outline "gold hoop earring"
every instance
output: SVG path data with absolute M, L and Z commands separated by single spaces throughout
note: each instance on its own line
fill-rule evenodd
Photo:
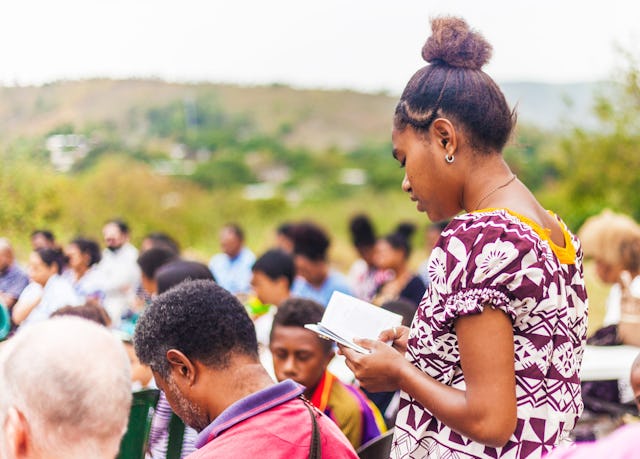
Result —
M 453 154 L 449 155 L 450 154 L 446 154 L 445 157 L 445 161 L 449 164 L 453 163 L 455 158 Z

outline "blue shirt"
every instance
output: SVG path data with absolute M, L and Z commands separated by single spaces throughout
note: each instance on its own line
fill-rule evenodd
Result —
M 20 295 L 29 282 L 28 277 L 17 265 L 13 264 L 5 270 L 5 272 L 0 274 L 0 293 L 4 293 L 15 299 L 18 299 Z
M 218 284 L 233 294 L 240 293 L 249 293 L 251 288 L 250 283 L 252 276 L 252 268 L 255 261 L 255 256 L 248 248 L 243 247 L 235 258 L 230 258 L 226 253 L 219 253 L 212 257 L 209 263 L 209 268 Z
M 337 271 L 330 271 L 323 284 L 318 288 L 312 285 L 305 279 L 299 276 L 294 280 L 291 291 L 292 296 L 296 296 L 313 300 L 326 307 L 333 292 L 338 291 L 352 296 L 352 293 L 347 278 Z

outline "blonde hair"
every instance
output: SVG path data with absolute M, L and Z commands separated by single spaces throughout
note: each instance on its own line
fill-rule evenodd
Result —
M 628 271 L 635 275 L 640 271 L 640 225 L 632 218 L 626 215 L 613 212 L 606 209 L 599 214 L 588 218 L 579 230 L 578 235 L 581 241 L 585 256 L 594 258 L 611 266 L 616 266 Z

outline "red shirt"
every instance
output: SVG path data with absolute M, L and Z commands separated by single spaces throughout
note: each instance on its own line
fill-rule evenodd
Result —
M 188 456 L 188 459 L 233 458 L 306 459 L 309 454 L 312 432 L 312 422 L 310 414 L 305 404 L 299 397 L 304 389 L 291 380 L 287 380 L 249 396 L 231 405 L 199 435 L 197 444 L 198 450 Z M 317 411 L 316 416 L 322 442 L 322 458 L 348 458 L 357 459 L 357 455 L 348 440 L 332 420 Z

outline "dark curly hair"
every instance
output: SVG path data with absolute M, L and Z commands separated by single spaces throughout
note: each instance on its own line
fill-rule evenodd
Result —
M 158 269 L 168 263 L 177 259 L 177 256 L 174 251 L 166 248 L 157 247 L 153 247 L 144 252 L 139 255 L 137 262 L 143 274 L 149 279 L 153 279 Z
M 422 58 L 430 64 L 417 71 L 408 82 L 396 107 L 394 122 L 394 126 L 399 132 L 410 126 L 420 133 L 426 134 L 430 126 L 438 116 L 444 116 L 459 124 L 467 134 L 471 145 L 481 152 L 501 151 L 510 137 L 515 121 L 515 113 L 511 111 L 502 92 L 495 82 L 480 69 L 490 60 L 492 48 L 482 35 L 470 29 L 463 19 L 452 17 L 442 17 L 432 20 L 432 35 L 427 40 L 422 51 Z
M 66 258 L 60 248 L 39 248 L 34 251 L 40 258 L 46 266 L 51 267 L 52 265 L 56 265 L 58 274 L 62 273 L 63 268 L 66 264 Z
M 291 287 L 295 276 L 295 267 L 293 257 L 289 254 L 280 249 L 271 249 L 260 256 L 255 262 L 252 268 L 252 271 L 262 272 L 272 280 L 274 281 L 283 276 Z
M 82 237 L 77 237 L 68 244 L 75 245 L 82 254 L 86 254 L 90 256 L 89 262 L 89 266 L 96 264 L 101 261 L 101 252 L 99 244 L 94 240 Z
M 384 239 L 390 246 L 397 250 L 403 250 L 406 259 L 410 256 L 412 248 L 411 243 L 411 238 L 414 233 L 416 228 L 414 224 L 409 222 L 399 223 L 394 232 L 385 236 Z
M 229 366 L 232 355 L 246 355 L 258 361 L 257 341 L 254 326 L 244 307 L 237 298 L 211 280 L 194 280 L 183 282 L 155 298 L 151 305 L 144 312 L 137 323 L 134 336 L 135 351 L 141 362 L 149 366 L 164 378 L 168 378 L 170 366 L 166 358 L 167 350 L 177 349 L 189 357 L 215 369 L 223 369 Z
M 318 303 L 312 300 L 301 298 L 296 298 L 292 297 L 284 301 L 278 308 L 277 312 L 274 317 L 270 337 L 271 341 L 276 326 L 295 327 L 304 328 L 304 325 L 320 322 L 324 313 L 324 307 Z M 333 342 L 318 337 L 322 344 L 323 350 L 326 354 L 330 353 L 333 349 Z
M 330 243 L 330 239 L 324 230 L 316 224 L 311 222 L 303 222 L 298 224 L 293 228 L 292 235 L 294 243 L 294 255 L 301 255 L 313 261 L 325 261 L 327 257 L 327 253 Z
M 352 217 L 349 223 L 349 228 L 353 245 L 358 248 L 365 247 L 371 247 L 375 245 L 376 240 L 375 231 L 372 223 L 368 216 L 364 214 L 359 214 L 353 217 Z

